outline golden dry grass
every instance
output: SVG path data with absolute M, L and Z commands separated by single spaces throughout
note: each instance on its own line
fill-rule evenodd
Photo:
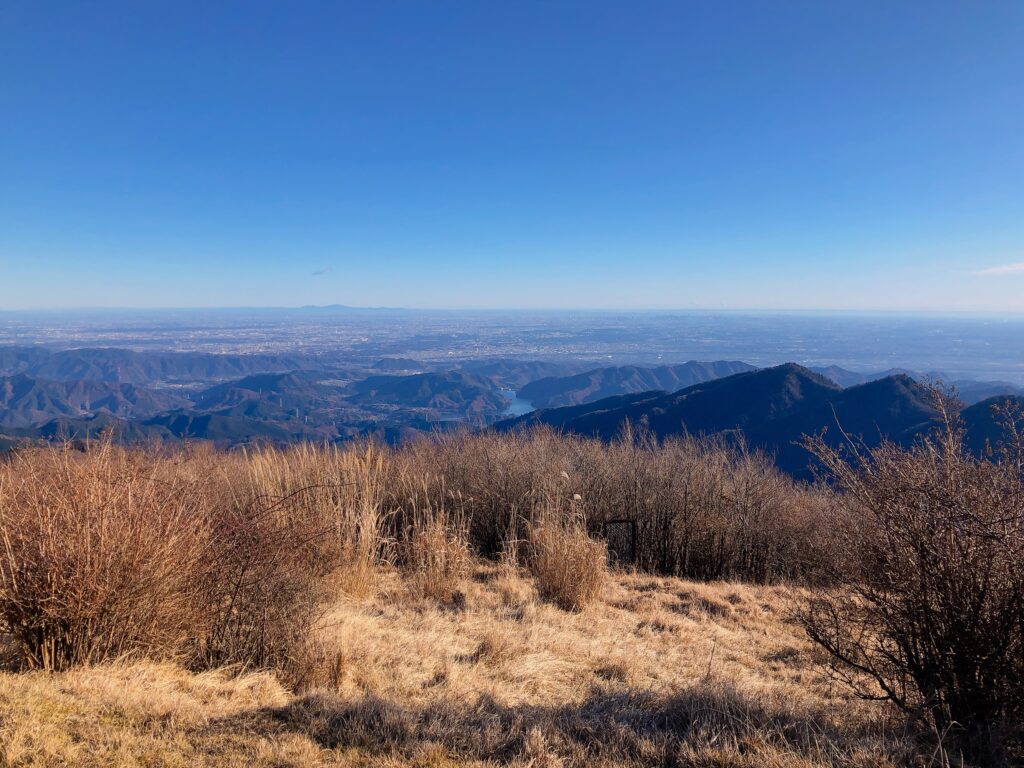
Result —
M 565 609 L 574 611 L 583 609 L 599 595 L 606 575 L 608 554 L 606 545 L 588 536 L 584 519 L 564 520 L 555 518 L 539 520 L 532 528 L 529 535 L 530 547 L 529 565 L 542 596 Z
M 616 574 L 605 580 L 600 596 L 581 612 L 568 612 L 540 599 L 531 577 L 506 566 L 477 563 L 463 581 L 457 606 L 418 596 L 398 569 L 382 569 L 366 597 L 339 596 L 319 629 L 330 672 L 325 686 L 299 694 L 288 693 L 270 673 L 187 672 L 173 665 L 122 662 L 61 672 L 0 675 L 0 766 L 449 766 L 454 765 L 581 766 L 641 765 L 740 766 L 902 765 L 911 761 L 912 744 L 898 719 L 883 706 L 852 700 L 821 673 L 812 648 L 790 616 L 796 593 L 789 589 Z

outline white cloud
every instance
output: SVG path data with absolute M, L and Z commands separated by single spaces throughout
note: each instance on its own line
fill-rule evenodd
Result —
M 327 267 L 317 270 L 312 273 L 313 276 L 323 276 L 331 274 L 333 271 L 333 267 Z
M 992 267 L 981 270 L 975 273 L 976 275 L 991 276 L 1019 273 L 1024 273 L 1024 262 Z

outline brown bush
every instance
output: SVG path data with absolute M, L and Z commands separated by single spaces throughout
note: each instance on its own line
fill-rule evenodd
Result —
M 399 449 L 391 460 L 401 476 L 425 479 L 416 492 L 417 504 L 458 504 L 465 512 L 471 544 L 481 554 L 494 557 L 528 536 L 525 522 L 550 508 L 569 509 L 578 495 L 592 535 L 603 536 L 605 521 L 626 519 L 636 526 L 637 540 L 630 564 L 647 571 L 706 580 L 735 579 L 758 583 L 814 580 L 835 550 L 830 539 L 830 512 L 825 493 L 795 484 L 759 453 L 719 441 L 688 438 L 658 442 L 643 433 L 628 431 L 613 444 L 554 433 L 544 428 L 513 434 L 452 434 Z M 387 506 L 398 509 L 411 503 L 394 480 L 388 479 Z
M 756 583 L 814 580 L 820 562 L 830 556 L 828 511 L 821 494 L 798 485 L 778 471 L 767 457 L 740 444 L 688 437 L 658 442 L 648 435 L 627 429 L 611 446 L 595 441 L 575 441 L 571 444 L 579 456 L 571 471 L 573 490 L 580 494 L 589 521 L 595 528 L 612 519 L 634 520 L 637 534 L 635 564 L 641 570 L 704 580 L 740 580 Z
M 305 447 L 243 455 L 212 454 L 185 449 L 170 455 L 125 450 L 106 440 L 76 451 L 69 446 L 23 452 L 0 468 L 0 630 L 13 636 L 22 664 L 51 670 L 136 653 L 154 657 L 176 656 L 202 668 L 227 664 L 282 669 L 290 680 L 311 677 L 307 666 L 324 653 L 315 646 L 314 627 L 333 585 L 362 589 L 370 584 L 374 567 L 387 550 L 378 478 L 384 462 L 375 451 L 339 451 Z
M 937 734 L 959 735 L 961 746 L 989 765 L 1008 760 L 1008 747 L 1024 718 L 1024 460 L 1018 415 L 1011 421 L 1010 440 L 994 461 L 977 459 L 965 449 L 961 426 L 948 414 L 945 428 L 908 451 L 887 443 L 871 451 L 843 455 L 818 439 L 809 443 L 842 490 L 838 498 L 852 523 L 842 530 L 842 545 L 852 556 L 839 561 L 835 577 L 840 588 L 813 598 L 803 618 L 809 636 L 831 655 L 835 671 L 862 695 L 887 698 L 903 709 L 928 721 Z
M 197 622 L 195 571 L 206 555 L 208 520 L 203 497 L 190 480 L 175 471 L 172 464 L 142 452 L 128 452 L 105 441 L 86 454 L 64 447 L 24 452 L 0 469 L 0 534 L 4 551 L 0 557 L 0 618 L 2 629 L 14 637 L 21 662 L 31 668 L 54 670 L 128 654 L 164 657 L 180 654 Z

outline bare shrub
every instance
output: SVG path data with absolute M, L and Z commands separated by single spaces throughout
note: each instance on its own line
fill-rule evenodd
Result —
M 549 513 L 532 527 L 529 538 L 530 552 L 529 563 L 531 572 L 536 579 L 541 596 L 570 611 L 579 611 L 598 598 L 607 575 L 607 551 L 604 544 L 589 537 L 585 525 L 580 518 L 561 519 Z
M 863 696 L 888 698 L 901 708 L 927 721 L 937 734 L 960 734 L 962 747 L 990 765 L 1006 759 L 1007 742 L 1024 721 L 1024 479 L 1018 413 L 1011 422 L 1010 441 L 992 460 L 977 459 L 966 450 L 961 426 L 940 398 L 946 417 L 945 428 L 907 451 L 889 443 L 870 451 L 843 455 L 818 438 L 809 443 L 842 490 L 838 498 L 853 523 L 843 528 L 841 545 L 851 553 L 835 575 L 840 588 L 812 599 L 803 618 L 810 637 L 830 654 L 835 672 Z
M 627 428 L 610 446 L 594 441 L 574 441 L 573 480 L 592 526 L 620 518 L 634 521 L 637 532 L 635 564 L 640 570 L 706 580 L 737 579 L 755 583 L 813 580 L 819 563 L 829 556 L 827 517 L 821 495 L 798 485 L 780 473 L 768 458 L 740 443 L 704 438 L 685 437 L 658 442 L 650 435 Z
M 173 464 L 141 452 L 128 452 L 105 440 L 84 454 L 67 446 L 24 452 L 0 469 L 0 620 L 3 630 L 14 637 L 22 661 L 27 667 L 55 670 L 129 654 L 169 657 L 181 652 L 196 620 L 194 572 L 206 553 L 207 517 L 202 498 L 191 481 L 174 471 Z
M 830 535 L 830 511 L 826 493 L 799 485 L 779 472 L 768 458 L 739 444 L 689 437 L 659 442 L 643 432 L 628 430 L 613 444 L 537 429 L 511 434 L 453 434 L 401 448 L 391 458 L 396 475 L 424 479 L 415 492 L 417 504 L 458 504 L 465 513 L 472 547 L 483 556 L 518 555 L 517 547 L 529 537 L 526 522 L 551 508 L 568 509 L 574 505 L 585 512 L 591 535 L 602 536 L 607 520 L 628 520 L 636 525 L 637 541 L 631 564 L 645 571 L 709 580 L 737 579 L 758 583 L 814 581 L 835 551 Z M 411 502 L 394 478 L 388 480 L 387 507 L 400 508 Z

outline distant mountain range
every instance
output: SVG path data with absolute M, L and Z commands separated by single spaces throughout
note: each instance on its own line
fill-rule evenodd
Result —
M 0 431 L 10 438 L 85 439 L 111 428 L 124 440 L 209 439 L 229 445 L 259 440 L 282 442 L 303 439 L 336 440 L 368 435 L 397 439 L 417 432 L 449 428 L 458 423 L 482 424 L 498 419 L 511 402 L 495 380 L 460 371 L 427 372 L 409 375 L 371 375 L 374 365 L 355 372 L 339 370 L 296 370 L 280 373 L 259 373 L 204 387 L 144 387 L 95 379 L 72 381 L 49 380 L 21 373 L 0 378 Z M 224 365 L 206 366 L 197 375 L 205 376 L 226 370 Z M 34 362 L 38 365 L 50 356 L 39 356 Z M 97 365 L 88 369 L 92 374 L 103 369 Z M 277 365 L 281 359 L 273 358 L 266 362 Z
M 53 351 L 38 347 L 0 347 L 0 375 L 24 374 L 52 381 L 101 381 L 147 385 L 159 382 L 189 382 L 223 380 L 259 372 L 288 371 L 316 366 L 316 360 L 302 355 L 284 354 L 215 354 L 205 353 L 141 351 L 112 348 L 89 348 Z
M 794 444 L 804 434 L 828 428 L 830 436 L 857 434 L 869 441 L 883 436 L 908 441 L 932 424 L 934 413 L 916 374 L 895 370 L 868 375 L 833 366 L 810 370 L 793 364 L 760 370 L 740 361 L 689 362 L 676 365 L 595 367 L 583 360 L 529 360 L 494 358 L 459 362 L 393 357 L 341 360 L 298 354 L 219 354 L 92 348 L 59 351 L 37 347 L 0 347 L 0 450 L 17 440 L 91 437 L 112 429 L 125 441 L 203 439 L 231 445 L 255 441 L 286 442 L 298 440 L 339 441 L 367 435 L 392 442 L 433 430 L 498 423 L 500 429 L 537 423 L 610 440 L 628 419 L 662 436 L 682 433 L 743 435 L 750 444 L 771 451 L 786 471 L 804 472 L 808 456 Z M 980 447 L 997 433 L 990 417 L 988 397 L 1022 394 L 1019 388 L 1000 382 L 956 382 L 965 402 L 970 439 Z M 501 420 L 511 413 L 520 413 L 527 402 L 540 409 L 522 418 Z
M 931 380 L 942 381 L 943 385 L 954 389 L 959 397 L 965 404 L 970 405 L 1001 395 L 1024 396 L 1024 387 L 1019 387 L 1008 382 L 964 380 L 951 380 L 937 373 L 925 373 L 896 368 L 874 373 L 863 373 L 850 371 L 834 365 L 825 367 L 810 367 L 813 371 L 822 375 L 844 388 L 858 385 L 896 375 L 906 375 L 918 381 Z
M 742 437 L 748 445 L 771 453 L 782 470 L 801 476 L 807 476 L 812 458 L 800 444 L 804 435 L 825 432 L 826 442 L 837 445 L 851 438 L 872 447 L 885 438 L 907 444 L 934 424 L 937 416 L 925 387 L 902 373 L 844 389 L 827 377 L 792 363 L 780 366 L 742 373 L 691 386 L 674 393 L 652 392 L 612 397 L 581 405 L 536 411 L 519 418 L 499 422 L 494 428 L 503 431 L 541 423 L 567 432 L 609 440 L 619 435 L 627 422 L 647 430 L 659 438 L 682 434 Z M 973 435 L 997 435 L 988 400 L 965 411 Z

